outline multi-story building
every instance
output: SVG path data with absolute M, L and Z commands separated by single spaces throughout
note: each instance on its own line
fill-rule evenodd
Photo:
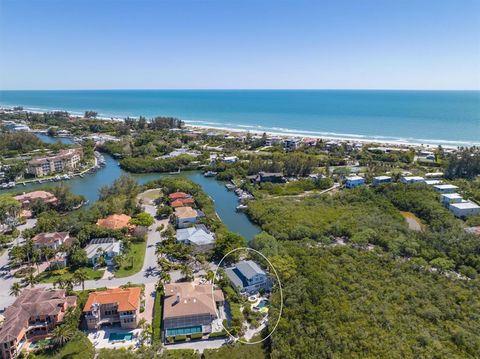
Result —
M 271 291 L 272 283 L 266 272 L 262 269 L 254 262 L 250 260 L 237 262 L 234 266 L 225 270 L 226 274 L 230 280 L 232 286 L 242 293 L 248 294 L 252 294 L 262 290 Z
M 61 245 L 70 246 L 74 240 L 70 237 L 68 232 L 52 232 L 50 233 L 40 233 L 36 235 L 32 238 L 33 246 L 35 249 L 39 249 L 43 247 L 47 247 L 51 248 L 55 250 L 59 249 Z
M 0 330 L 0 348 L 1 358 L 7 359 L 14 358 L 19 354 L 27 341 L 32 339 L 36 340 L 46 337 L 58 324 L 62 322 L 68 307 L 76 307 L 77 299 L 75 296 L 65 296 L 65 290 L 49 290 L 42 288 L 26 288 L 11 306 L 7 308 L 4 314 L 5 319 Z
M 176 283 L 166 284 L 164 288 L 165 295 L 163 309 L 163 330 L 166 337 L 181 335 L 188 335 L 200 333 L 205 334 L 209 333 L 222 326 L 220 325 L 215 325 L 214 321 L 223 319 L 222 317 L 224 301 L 224 296 L 221 290 L 212 288 L 212 284 L 197 284 L 193 282 Z
M 58 154 L 54 156 L 34 158 L 28 162 L 28 173 L 40 177 L 66 171 L 75 169 L 81 161 L 82 156 L 82 152 L 81 148 L 76 148 L 72 149 L 61 150 Z
M 138 325 L 141 302 L 141 287 L 132 287 L 130 288 L 114 288 L 90 293 L 87 301 L 84 307 L 83 311 L 88 329 L 93 330 L 99 329 L 103 325 L 112 325 L 119 324 L 121 328 L 128 329 L 135 329 Z

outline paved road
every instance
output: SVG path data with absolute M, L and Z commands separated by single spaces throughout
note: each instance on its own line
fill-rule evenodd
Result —
M 157 282 L 159 273 L 158 271 L 157 258 L 155 252 L 156 244 L 162 240 L 161 234 L 155 229 L 162 224 L 167 225 L 168 220 L 155 220 L 154 224 L 150 226 L 147 236 L 147 246 L 143 266 L 141 271 L 129 277 L 108 279 L 93 280 L 85 282 L 85 288 L 90 289 L 102 287 L 117 287 L 129 283 L 144 284 Z M 12 304 L 15 301 L 15 297 L 9 295 L 11 285 L 21 280 L 12 277 L 8 277 L 8 271 L 2 271 L 0 274 L 0 311 Z M 145 211 L 153 216 L 156 214 L 156 206 L 149 204 L 144 204 Z M 8 254 L 6 250 L 0 258 L 0 269 L 8 263 Z M 39 287 L 52 288 L 53 284 L 42 284 L 36 285 Z M 29 223 L 31 229 L 36 223 Z M 79 285 L 74 288 L 78 290 L 82 287 Z M 24 229 L 29 227 L 22 227 Z

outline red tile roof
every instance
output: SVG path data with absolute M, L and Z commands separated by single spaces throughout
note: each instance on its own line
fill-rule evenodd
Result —
M 110 229 L 115 230 L 120 229 L 126 227 L 130 227 L 129 221 L 131 220 L 131 217 L 127 215 L 123 214 L 114 214 L 102 219 L 100 219 L 95 223 L 99 226 Z
M 192 197 L 186 193 L 182 192 L 175 192 L 173 193 L 172 193 L 168 196 L 171 201 L 182 198 L 187 198 Z
M 140 306 L 141 287 L 132 287 L 130 288 L 114 288 L 90 293 L 87 301 L 84 307 L 83 312 L 89 312 L 91 308 L 94 303 L 103 304 L 109 304 L 116 303 L 118 307 L 117 311 L 124 311 L 137 310 Z

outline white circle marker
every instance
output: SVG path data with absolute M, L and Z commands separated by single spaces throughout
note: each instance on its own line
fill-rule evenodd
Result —
M 266 337 L 261 340 L 253 342 L 244 341 L 238 337 L 237 341 L 244 344 L 252 345 L 261 343 L 270 337 L 276 329 L 278 325 L 281 318 L 283 307 L 283 292 L 279 276 L 275 268 L 269 260 L 263 254 L 256 250 L 252 248 L 246 247 L 239 247 L 228 252 L 221 260 L 218 264 L 217 268 L 214 273 L 212 289 L 211 288 L 212 299 L 217 316 L 220 317 L 219 313 L 217 309 L 214 297 L 214 291 L 215 279 L 217 276 L 218 269 L 219 269 L 221 264 L 228 255 L 237 251 L 242 250 L 247 250 L 252 251 L 258 254 L 264 258 L 273 270 L 277 279 L 280 291 L 280 308 L 278 318 L 273 329 Z M 222 320 L 222 326 L 224 329 L 231 337 L 236 338 L 223 324 Z

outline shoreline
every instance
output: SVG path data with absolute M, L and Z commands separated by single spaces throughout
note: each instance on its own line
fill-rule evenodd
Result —
M 293 129 L 289 132 L 285 132 L 266 129 L 254 129 L 247 125 L 243 128 L 239 128 L 222 126 L 217 126 L 210 124 L 195 124 L 201 120 L 185 120 L 177 118 L 184 122 L 184 127 L 195 130 L 204 130 L 221 131 L 226 133 L 262 135 L 264 132 L 268 135 L 283 138 L 318 139 L 351 143 L 374 144 L 388 145 L 396 147 L 418 147 L 432 149 L 440 145 L 445 148 L 456 149 L 459 147 L 467 147 L 480 146 L 480 142 L 476 143 L 468 141 L 459 141 L 439 139 L 398 139 L 380 138 L 384 136 L 375 136 L 369 137 L 366 135 L 326 133 L 322 134 L 313 132 L 311 133 L 304 132 L 311 132 L 307 130 Z M 44 110 L 37 108 L 33 108 L 23 107 L 23 112 L 37 113 L 41 114 L 60 111 L 68 113 L 72 118 L 81 119 L 83 118 L 82 114 L 77 111 L 71 111 L 58 109 Z M 96 117 L 97 120 L 124 122 L 125 117 L 111 116 L 101 115 Z M 13 111 L 13 106 L 0 105 L 0 111 Z M 136 119 L 140 116 L 125 116 L 131 118 Z

